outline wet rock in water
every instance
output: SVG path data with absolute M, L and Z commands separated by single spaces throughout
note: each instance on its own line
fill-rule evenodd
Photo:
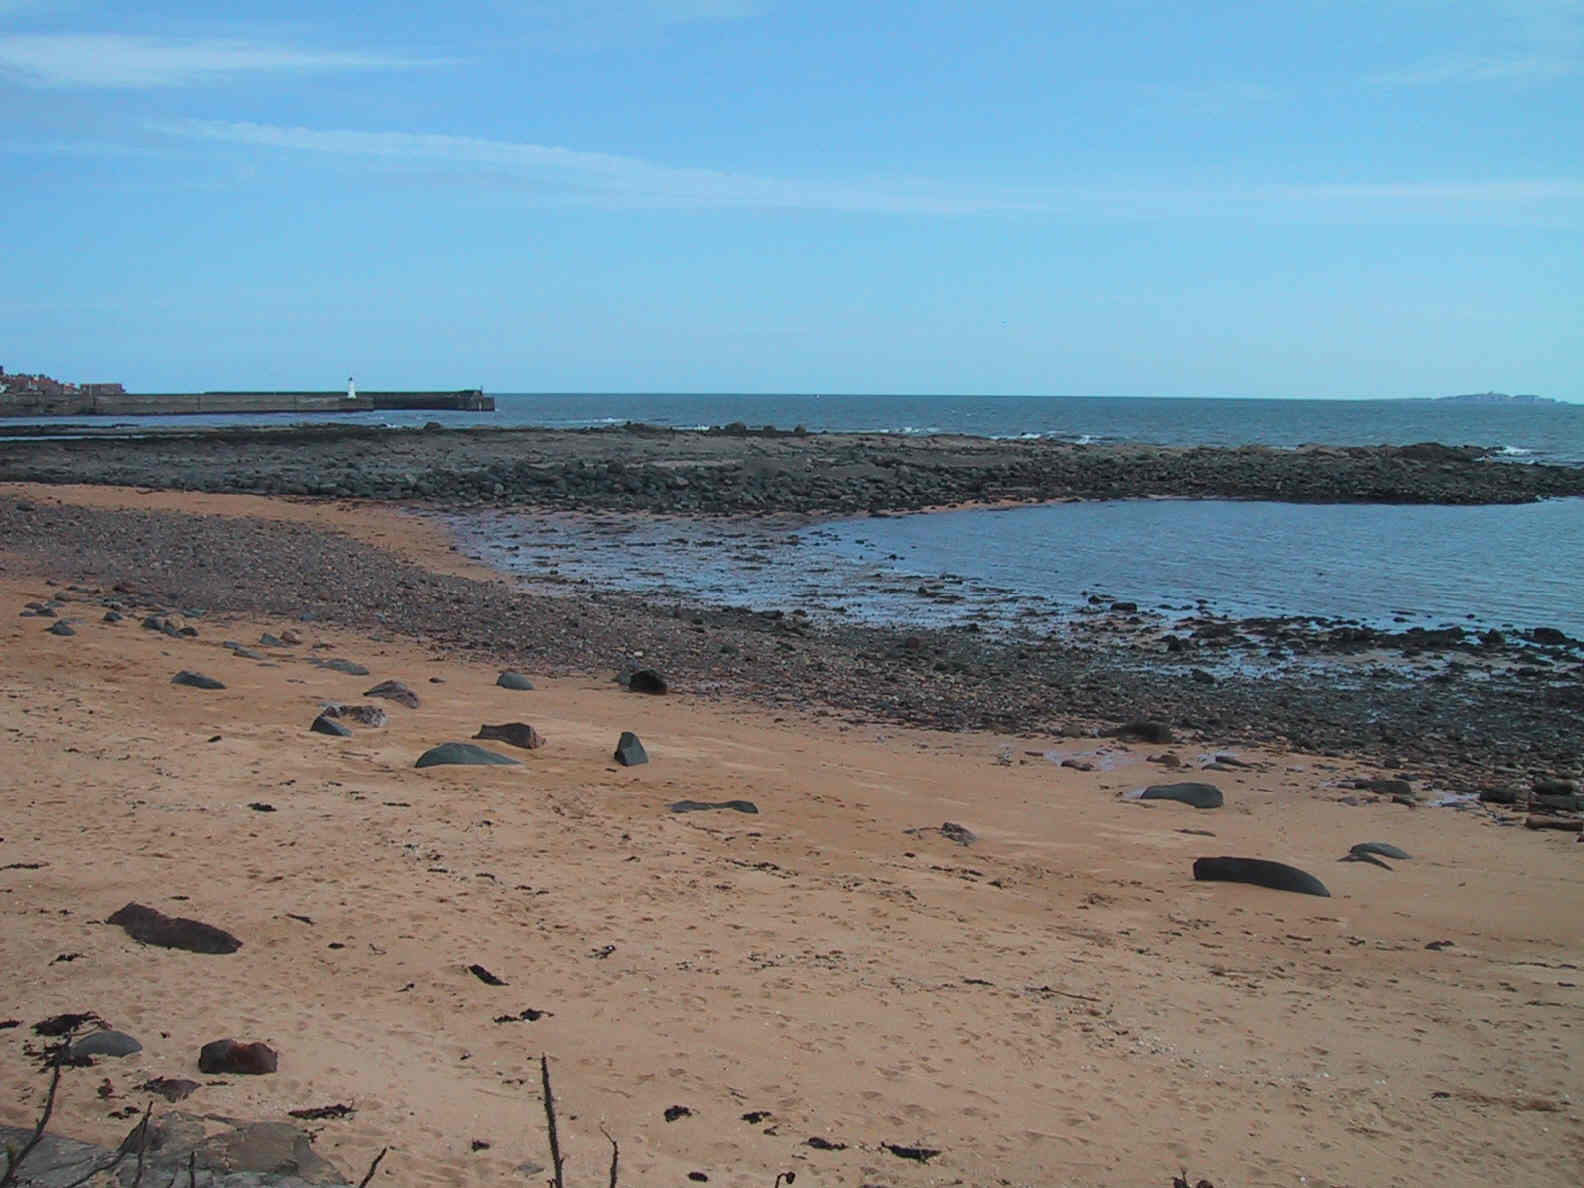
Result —
M 335 658 L 322 662 L 322 667 L 348 675 L 360 676 L 369 675 L 370 671 L 366 666 L 352 661 L 340 658 Z
M 331 703 L 324 706 L 322 716 L 340 720 L 350 721 L 359 725 L 375 728 L 386 726 L 388 720 L 388 714 L 382 707 L 371 705 L 349 705 L 338 703 Z
M 978 840 L 977 835 L 962 825 L 949 821 L 944 823 L 940 828 L 941 835 L 947 839 L 963 846 L 969 846 Z
M 143 1045 L 131 1036 L 117 1030 L 101 1030 L 86 1035 L 73 1042 L 69 1050 L 70 1058 L 95 1056 L 124 1057 L 143 1050 Z
M 1322 882 L 1312 875 L 1295 867 L 1270 860 L 1223 856 L 1195 859 L 1193 866 L 1193 877 L 1199 881 L 1225 881 L 1251 884 L 1277 890 L 1327 897 L 1331 895 Z
M 223 1039 L 204 1044 L 199 1057 L 199 1071 L 209 1074 L 264 1075 L 277 1072 L 278 1054 L 263 1042 L 242 1043 L 232 1039 Z
M 1223 807 L 1224 799 L 1221 790 L 1213 784 L 1195 782 L 1185 782 L 1162 785 L 1147 786 L 1140 795 L 1140 799 L 1177 801 L 1199 809 L 1210 809 Z
M 415 692 L 398 680 L 386 680 L 365 691 L 363 696 L 374 697 L 392 700 L 408 708 L 417 709 L 420 705 L 420 700 Z
M 327 714 L 323 712 L 315 718 L 310 727 L 310 731 L 335 737 L 349 737 L 353 734 L 351 730 Z
M 1528 632 L 1529 637 L 1533 642 L 1545 645 L 1563 645 L 1573 642 L 1565 633 L 1556 628 L 1548 626 L 1538 626 Z
M 46 633 L 58 636 L 74 636 L 76 633 L 75 629 L 65 620 L 59 620 L 46 629 Z
M 443 765 L 519 765 L 519 761 L 466 742 L 446 742 L 424 752 L 415 763 L 415 767 L 421 768 Z
M 198 1082 L 182 1078 L 153 1078 L 138 1086 L 138 1091 L 159 1095 L 172 1103 L 185 1099 L 200 1087 Z
M 214 678 L 189 670 L 181 670 L 171 680 L 171 684 L 191 687 L 203 690 L 218 690 L 227 688 L 224 683 Z
M 129 903 L 108 918 L 107 923 L 119 926 L 133 939 L 146 944 L 204 954 L 219 955 L 233 953 L 242 947 L 242 942 L 225 930 L 190 918 L 168 916 L 152 908 L 135 903 Z
M 659 695 L 667 693 L 668 684 L 664 676 L 654 669 L 645 668 L 636 670 L 629 675 L 625 683 L 631 692 Z
M 507 670 L 500 673 L 496 682 L 497 686 L 505 689 L 519 691 L 532 691 L 534 686 L 531 680 L 519 672 Z
M 1148 742 L 1158 744 L 1172 743 L 1175 735 L 1168 724 L 1151 720 L 1132 720 L 1106 731 L 1107 736 L 1124 740 Z
M 544 739 L 532 725 L 520 722 L 514 722 L 496 725 L 482 724 L 479 732 L 472 737 L 476 739 L 499 741 L 524 749 L 536 749 L 544 746 Z
M 740 799 L 720 802 L 705 802 L 686 800 L 675 802 L 668 807 L 672 813 L 681 813 L 716 810 L 730 810 L 748 814 L 758 814 L 759 810 L 754 802 Z
M 648 754 L 636 734 L 630 731 L 624 731 L 621 735 L 613 756 L 616 761 L 624 766 L 640 765 L 648 762 Z

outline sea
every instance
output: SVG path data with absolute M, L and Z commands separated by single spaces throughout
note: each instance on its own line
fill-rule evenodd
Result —
M 1584 638 L 1584 500 L 1566 499 L 1517 506 L 1441 507 L 1151 499 L 1076 503 L 831 520 L 798 525 L 759 520 L 732 523 L 505 511 L 459 513 L 452 521 L 468 552 L 529 580 L 639 592 L 680 602 L 790 610 L 867 622 L 928 626 L 974 623 L 979 629 L 1024 633 L 1054 630 L 1100 598 L 1131 601 L 1168 619 L 1199 613 L 1312 616 L 1384 627 L 1557 628 Z M 1404 444 L 1427 441 L 1492 447 L 1491 465 L 1546 463 L 1584 467 L 1584 405 L 1403 400 L 1290 400 L 1091 397 L 496 393 L 496 411 L 134 418 L 112 423 L 123 430 L 314 421 L 341 424 L 594 428 L 637 422 L 677 429 L 741 423 L 756 428 L 1055 439 L 1088 444 L 1123 443 L 1296 446 Z

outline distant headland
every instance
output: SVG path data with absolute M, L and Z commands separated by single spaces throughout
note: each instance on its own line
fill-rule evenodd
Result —
M 1526 405 L 1560 403 L 1554 398 L 1530 394 L 1511 395 L 1504 393 L 1490 392 L 1453 395 L 1435 398 L 1442 402 L 1466 404 Z

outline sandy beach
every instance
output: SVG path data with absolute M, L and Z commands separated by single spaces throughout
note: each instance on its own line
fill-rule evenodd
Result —
M 375 1184 L 543 1182 L 549 1174 L 537 1062 L 549 1056 L 571 1183 L 604 1183 L 611 1134 L 620 1144 L 623 1184 L 767 1185 L 786 1170 L 802 1185 L 1167 1185 L 1179 1169 L 1227 1185 L 1572 1184 L 1584 1152 L 1577 903 L 1584 849 L 1571 833 L 1522 829 L 1522 816 L 1358 794 L 1347 782 L 1384 773 L 1362 759 L 1282 751 L 1203 734 L 1172 746 L 1104 738 L 918 729 L 675 685 L 664 697 L 628 692 L 611 667 L 527 672 L 533 691 L 497 687 L 502 660 L 407 635 L 276 616 L 171 613 L 190 638 L 145 630 L 139 589 L 0 551 L 7 807 L 0 843 L 5 991 L 0 1123 L 32 1125 L 45 1092 L 30 1024 L 65 1011 L 91 1011 L 142 1042 L 142 1052 L 65 1073 L 52 1131 L 114 1146 L 150 1077 L 193 1077 L 201 1087 L 177 1108 L 197 1114 L 284 1122 L 289 1110 L 345 1103 L 354 1114 L 310 1123 L 315 1149 L 353 1183 L 387 1145 Z M 50 487 L 50 499 L 328 525 L 420 568 L 499 582 L 452 550 L 442 533 L 386 508 Z M 243 942 L 238 953 L 207 956 L 139 944 L 104 920 L 130 901 L 225 928 Z M 1192 879 L 1193 859 L 1217 854 L 1279 859 L 1323 879 L 1329 899 Z M 512 720 L 534 725 L 546 744 L 532 751 L 486 742 L 517 766 L 413 768 L 425 749 Z M 388 678 L 411 686 L 419 708 L 383 701 L 389 723 L 335 739 L 307 731 L 325 702 L 368 703 L 363 691 Z M 280 1056 L 273 1076 L 202 1076 L 197 1049 L 224 1037 L 267 1042 Z M 1144 786 L 1193 778 L 1223 790 L 1219 810 L 1128 798 Z M 1389 841 L 1413 856 L 1381 866 L 1337 859 L 1360 841 Z M 637 732 L 651 761 L 625 768 L 611 756 L 622 731 Z M 750 801 L 759 812 L 669 810 L 682 801 Z M 219 691 L 172 685 L 178 669 L 218 678 Z M 18 617 L 28 603 L 55 601 L 53 617 Z M 369 668 L 366 677 L 324 667 L 336 657 Z M 948 821 L 975 835 L 966 847 L 940 831 Z M 122 622 L 103 622 L 106 599 L 126 604 Z M 300 645 L 260 646 L 293 628 Z

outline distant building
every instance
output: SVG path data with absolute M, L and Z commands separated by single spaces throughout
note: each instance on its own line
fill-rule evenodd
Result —
M 118 382 L 99 382 L 80 384 L 80 390 L 83 395 L 91 397 L 125 395 L 124 386 Z

